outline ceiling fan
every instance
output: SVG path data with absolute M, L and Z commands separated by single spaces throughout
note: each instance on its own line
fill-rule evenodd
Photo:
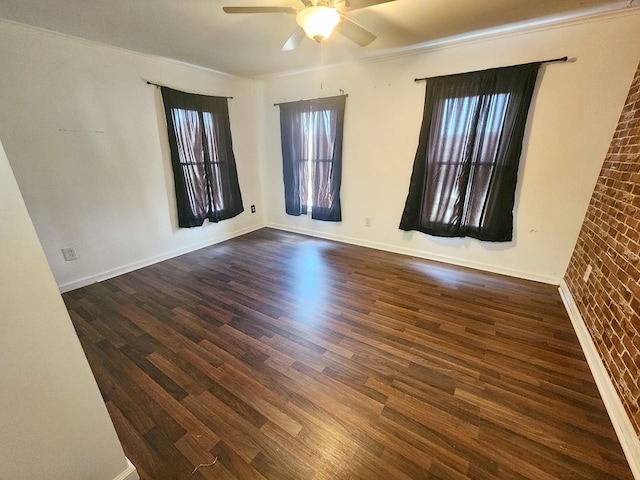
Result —
M 334 30 L 363 47 L 369 44 L 376 39 L 376 35 L 343 15 L 347 12 L 396 0 L 301 0 L 304 7 L 298 9 L 294 7 L 286 6 L 223 7 L 223 11 L 230 14 L 267 13 L 280 13 L 295 14 L 298 26 L 283 45 L 282 50 L 293 50 L 301 43 L 305 35 L 319 43 L 329 37 Z

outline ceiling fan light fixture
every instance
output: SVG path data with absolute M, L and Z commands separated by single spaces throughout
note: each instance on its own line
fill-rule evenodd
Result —
M 333 8 L 326 6 L 310 6 L 299 11 L 296 16 L 296 21 L 304 30 L 306 35 L 310 38 L 319 42 L 324 40 L 330 36 L 336 26 L 340 21 L 340 14 Z

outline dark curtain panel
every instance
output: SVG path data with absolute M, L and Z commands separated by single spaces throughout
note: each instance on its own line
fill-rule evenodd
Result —
M 231 136 L 227 99 L 223 97 L 216 97 L 186 93 L 167 88 L 161 87 L 167 125 L 176 194 L 179 226 L 183 228 L 201 226 L 205 219 L 214 222 L 234 217 L 244 210 L 239 186 Z
M 346 95 L 340 96 L 280 104 L 281 139 L 283 160 L 283 176 L 285 192 L 285 209 L 287 214 L 296 216 L 310 212 L 313 219 L 332 221 L 341 221 L 340 189 L 341 185 L 343 127 Z
M 455 237 L 467 236 L 488 241 L 508 241 L 512 239 L 514 201 L 518 168 L 527 116 L 540 63 L 522 65 L 427 79 L 423 120 L 407 198 L 400 225 L 401 230 L 415 230 L 436 236 Z

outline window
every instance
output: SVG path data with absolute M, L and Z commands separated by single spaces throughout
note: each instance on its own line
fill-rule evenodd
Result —
M 539 63 L 523 65 L 428 79 L 422 127 L 407 199 L 400 226 L 404 230 L 415 230 L 437 236 L 454 237 L 467 236 L 489 241 L 511 241 L 513 228 L 513 210 L 518 167 L 527 115 L 535 83 Z
M 333 97 L 280 104 L 280 114 L 284 185 L 285 191 L 285 210 L 287 214 L 298 215 L 310 213 L 313 219 L 332 221 L 341 221 L 340 188 L 341 184 L 343 124 L 346 96 Z
M 205 219 L 215 222 L 233 217 L 244 211 L 241 198 L 232 146 L 227 98 L 191 94 L 161 87 L 166 117 L 174 178 L 179 224 L 181 228 L 202 226 Z

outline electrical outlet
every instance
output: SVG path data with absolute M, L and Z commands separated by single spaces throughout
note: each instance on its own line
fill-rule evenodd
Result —
M 78 258 L 74 247 L 67 247 L 61 249 L 62 253 L 64 257 L 65 261 L 70 261 L 77 260 Z
M 590 265 L 588 265 L 583 276 L 583 281 L 586 282 L 587 282 L 590 275 L 592 271 L 592 266 Z
M 364 226 L 367 227 L 371 227 L 371 218 L 369 217 L 365 217 L 364 220 Z
M 251 205 L 251 213 L 256 213 L 256 207 L 255 205 Z

